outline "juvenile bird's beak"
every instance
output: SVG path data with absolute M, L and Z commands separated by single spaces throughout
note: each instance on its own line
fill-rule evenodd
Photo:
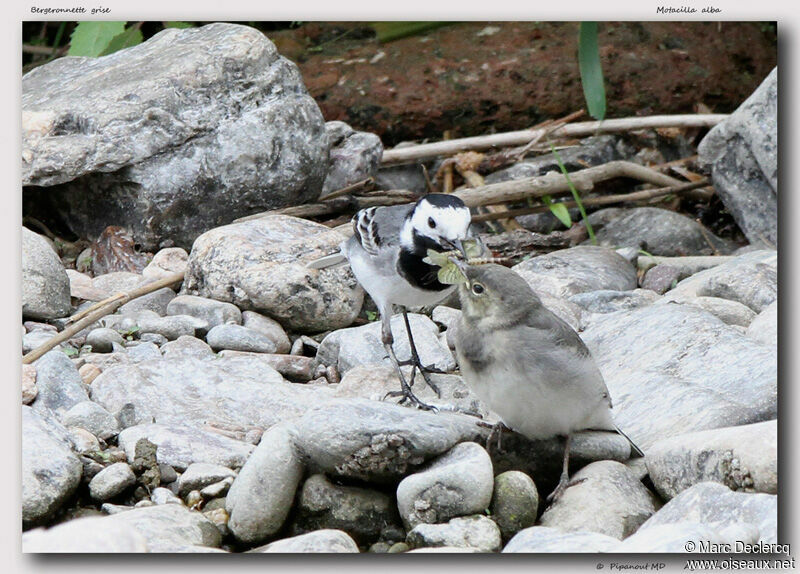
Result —
M 463 274 L 465 278 L 467 277 L 466 273 L 469 266 L 466 261 L 456 258 L 449 258 L 452 263 L 456 265 Z

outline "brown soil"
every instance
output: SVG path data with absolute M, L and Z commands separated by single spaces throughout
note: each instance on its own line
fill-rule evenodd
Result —
M 344 120 L 356 128 L 378 133 L 388 146 L 405 139 L 439 138 L 449 129 L 454 137 L 521 129 L 546 119 L 561 117 L 584 106 L 577 61 L 578 23 L 481 22 L 455 24 L 419 35 L 380 45 L 364 23 L 307 23 L 296 29 L 270 33 L 282 54 L 297 62 L 309 89 L 321 107 L 326 120 Z M 715 112 L 731 112 L 747 97 L 778 62 L 774 27 L 763 23 L 717 22 L 606 22 L 599 25 L 600 52 L 605 76 L 609 117 L 692 112 L 700 102 Z

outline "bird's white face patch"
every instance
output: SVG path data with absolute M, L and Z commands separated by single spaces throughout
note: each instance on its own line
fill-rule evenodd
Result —
M 471 215 L 469 209 L 465 207 L 458 208 L 449 206 L 445 207 L 436 206 L 422 200 L 416 207 L 410 220 L 404 225 L 401 235 L 401 242 L 407 246 L 411 246 L 413 242 L 413 233 L 414 229 L 420 235 L 430 238 L 438 243 L 441 238 L 448 241 L 462 240 L 468 238 L 468 231 L 471 220 Z

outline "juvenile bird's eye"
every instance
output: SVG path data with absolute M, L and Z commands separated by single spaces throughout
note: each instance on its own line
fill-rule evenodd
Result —
M 483 285 L 479 283 L 474 283 L 472 286 L 472 292 L 476 295 L 480 295 L 484 293 L 485 289 Z
M 431 217 L 429 217 L 428 222 L 428 224 L 430 228 L 434 228 L 436 227 L 436 223 L 434 219 Z

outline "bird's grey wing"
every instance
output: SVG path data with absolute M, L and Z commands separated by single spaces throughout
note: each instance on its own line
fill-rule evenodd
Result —
M 577 380 L 584 384 L 593 387 L 594 391 L 608 402 L 610 408 L 612 404 L 610 394 L 601 373 L 594 360 L 589 350 L 578 334 L 563 320 L 545 307 L 541 307 L 537 312 L 529 314 L 524 323 L 517 327 L 520 339 L 535 342 L 534 347 L 540 355 L 539 360 L 545 360 L 551 363 L 550 368 L 568 373 L 574 371 Z
M 373 256 L 377 256 L 381 245 L 381 238 L 378 233 L 378 226 L 375 220 L 376 207 L 371 207 L 358 211 L 352 219 L 354 235 L 354 238 L 369 255 Z

